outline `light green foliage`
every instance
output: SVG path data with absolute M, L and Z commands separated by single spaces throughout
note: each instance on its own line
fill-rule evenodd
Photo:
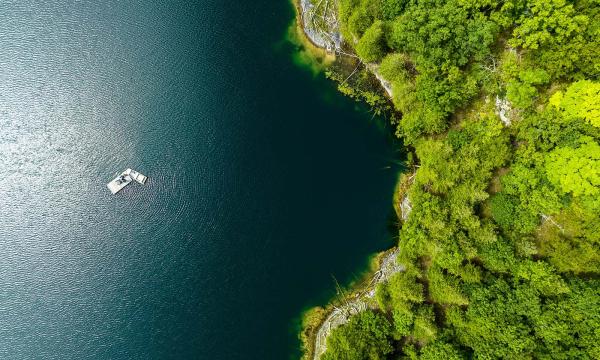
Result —
M 343 36 L 348 39 L 352 39 L 351 32 L 348 28 L 350 27 L 349 23 L 350 23 L 349 19 L 353 14 L 357 5 L 360 2 L 357 0 L 338 0 L 338 12 L 340 24 L 340 30 Z M 366 29 L 369 25 L 364 28 Z
M 568 293 L 569 289 L 561 277 L 555 274 L 555 269 L 549 264 L 547 262 L 526 260 L 519 263 L 517 267 L 514 270 L 515 277 L 529 282 L 531 288 L 543 295 L 548 296 L 553 296 Z
M 480 267 L 472 263 L 467 263 L 462 265 L 457 269 L 454 270 L 453 273 L 460 277 L 464 283 L 479 283 L 482 278 L 482 271 Z
M 517 140 L 520 144 L 515 153 L 515 159 L 508 174 L 501 179 L 502 185 L 502 195 L 497 195 L 504 199 L 510 199 L 515 219 L 509 227 L 522 234 L 530 232 L 538 225 L 542 216 L 549 216 L 559 212 L 569 200 L 566 193 L 557 188 L 561 182 L 557 179 L 564 175 L 566 181 L 577 173 L 566 173 L 564 168 L 553 171 L 559 164 L 567 161 L 566 157 L 559 159 L 564 152 L 570 153 L 583 137 L 592 135 L 595 129 L 581 121 L 565 121 L 560 112 L 555 111 L 553 106 L 548 106 L 542 113 L 530 114 L 517 125 L 518 129 Z M 500 215 L 500 204 L 492 202 L 492 216 Z M 503 225 L 508 224 L 498 216 L 499 223 Z M 568 149 L 556 152 L 557 147 Z
M 338 3 L 338 10 L 340 23 L 340 29 L 344 38 L 351 39 L 355 37 L 359 38 L 364 32 L 374 21 L 373 17 L 368 14 L 366 6 L 367 2 L 358 0 L 340 0 Z
M 348 30 L 355 36 L 359 37 L 370 27 L 373 22 L 373 18 L 369 16 L 365 10 L 361 9 L 352 14 L 348 21 Z
M 356 47 L 357 54 L 366 62 L 373 62 L 381 60 L 385 54 L 385 44 L 384 39 L 383 24 L 381 21 L 377 21 L 368 28 L 360 39 Z
M 402 121 L 398 124 L 397 135 L 404 138 L 406 144 L 413 144 L 421 135 L 441 132 L 447 129 L 446 114 L 435 107 L 428 107 L 417 100 L 417 93 L 410 93 L 411 87 L 401 89 L 405 91 L 397 92 L 394 89 L 394 103 L 409 103 L 410 110 L 403 112 Z M 402 95 L 407 95 L 407 98 L 402 99 Z M 395 105 L 399 108 L 403 107 Z
M 339 19 L 341 23 L 341 25 L 343 25 L 347 23 L 349 18 L 352 14 L 356 7 L 359 3 L 359 0 L 339 0 L 338 5 L 338 9 Z
M 563 147 L 555 149 L 548 155 L 546 163 L 546 170 L 548 178 L 559 188 L 564 192 L 573 194 L 574 196 L 587 195 L 598 195 L 600 192 L 600 145 L 593 139 L 589 137 L 582 137 L 579 141 L 580 144 L 575 148 L 571 147 Z
M 543 171 L 536 168 L 532 169 L 523 164 L 515 164 L 512 168 L 510 173 L 502 179 L 504 194 L 516 197 L 515 215 L 514 219 L 518 219 L 511 224 L 513 229 L 525 233 L 532 231 L 537 225 L 541 214 L 552 214 L 560 210 L 561 206 L 561 200 L 554 188 L 547 180 Z
M 380 360 L 385 359 L 385 356 L 393 351 L 393 349 L 390 343 L 392 332 L 391 324 L 384 317 L 369 310 L 352 317 L 348 323 L 332 331 L 331 335 L 327 338 L 327 350 L 322 357 L 323 360 Z
M 514 247 L 506 237 L 498 237 L 494 242 L 479 245 L 478 249 L 479 259 L 482 262 L 485 269 L 497 274 L 502 273 L 508 273 L 514 269 L 518 262 L 518 260 L 515 255 L 515 251 Z
M 596 127 L 600 127 L 600 83 L 587 80 L 573 83 L 567 90 L 565 94 L 558 92 L 552 97 L 551 104 L 561 110 L 563 117 L 567 120 L 573 120 L 582 119 Z
M 493 217 L 504 229 L 524 234 L 532 231 L 540 224 L 540 220 L 558 213 L 568 204 L 571 195 L 583 197 L 580 201 L 590 209 L 596 206 L 593 195 L 598 191 L 594 182 L 597 177 L 597 162 L 594 157 L 597 152 L 597 140 L 598 132 L 591 126 L 585 123 L 582 117 L 566 116 L 562 103 L 565 95 L 553 95 L 549 105 L 540 113 L 527 115 L 518 125 L 519 130 L 517 138 L 521 145 L 516 152 L 516 158 L 509 173 L 502 178 L 503 190 L 491 200 L 491 212 Z M 563 241 L 561 248 L 565 251 L 570 241 Z M 519 234 L 514 241 L 522 239 Z M 578 110 L 577 104 L 570 107 Z M 582 245 L 576 245 L 577 249 L 582 249 Z M 557 239 L 552 246 L 556 249 Z M 514 214 L 511 222 L 510 213 Z M 582 268 L 578 265 L 573 268 Z M 549 236 L 550 232 L 544 231 Z
M 525 70 L 520 72 L 519 77 L 522 82 L 527 84 L 534 85 L 542 85 L 547 84 L 550 78 L 547 72 L 543 70 L 539 69 L 534 69 L 532 70 Z
M 518 76 L 518 80 L 512 80 L 507 85 L 507 99 L 511 101 L 516 106 L 522 108 L 526 108 L 532 105 L 538 92 L 537 86 L 547 84 L 550 78 L 547 72 L 543 70 L 537 69 L 535 70 L 525 70 L 520 72 Z
M 458 171 L 459 164 L 455 162 L 451 161 L 454 154 L 451 146 L 443 141 L 429 140 L 425 140 L 416 145 L 417 158 L 422 159 L 421 168 L 416 179 L 416 184 L 421 184 L 435 193 L 444 193 L 454 186 L 460 175 Z
M 507 99 L 513 104 L 517 107 L 522 108 L 526 108 L 532 105 L 537 94 L 537 89 L 533 86 L 529 84 L 525 84 L 520 82 L 515 81 L 507 84 Z
M 460 277 L 465 276 L 471 281 L 477 281 L 478 276 L 476 271 L 463 269 L 461 263 L 477 255 L 477 243 L 485 244 L 495 242 L 495 235 L 492 227 L 477 216 L 474 207 L 489 197 L 485 191 L 493 169 L 502 165 L 508 154 L 507 138 L 502 132 L 502 127 L 498 120 L 486 118 L 480 121 L 470 123 L 460 130 L 452 130 L 450 141 L 432 140 L 421 140 L 416 147 L 417 156 L 422 160 L 410 192 L 410 197 L 413 204 L 413 214 L 404 225 L 404 234 L 411 239 L 423 239 L 424 243 L 414 246 L 422 253 L 426 253 L 443 268 Z M 493 157 L 484 155 L 494 153 Z

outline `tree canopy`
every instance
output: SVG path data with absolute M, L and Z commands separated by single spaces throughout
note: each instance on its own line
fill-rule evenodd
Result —
M 371 311 L 367 310 L 351 318 L 348 324 L 341 326 L 333 331 L 327 340 L 327 350 L 321 359 L 326 360 L 381 360 L 386 358 L 384 357 L 394 351 L 390 342 L 391 334 L 391 326 L 387 320 L 382 316 Z
M 600 195 L 600 1 L 594 0 L 340 0 L 339 12 L 343 36 L 364 62 L 377 63 L 379 74 L 391 84 L 393 108 L 402 117 L 392 116 L 399 135 L 412 153 L 398 198 L 408 197 L 412 207 L 409 218 L 399 219 L 399 260 L 407 269 L 379 285 L 375 296 L 378 310 L 362 313 L 332 333 L 324 359 L 599 359 L 600 351 Z

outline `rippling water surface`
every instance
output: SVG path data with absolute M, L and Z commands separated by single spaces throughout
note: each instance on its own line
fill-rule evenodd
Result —
M 43 1 L 19 0 L 0 3 L 0 359 L 284 359 L 297 355 L 294 322 L 304 308 L 326 300 L 333 292 L 332 275 L 347 283 L 366 261 L 367 255 L 390 245 L 386 229 L 397 154 L 370 114 L 337 95 L 330 84 L 291 64 L 292 45 L 280 42 L 294 13 L 285 0 L 247 2 L 199 1 Z M 147 186 L 132 184 L 113 197 L 105 183 L 129 166 L 149 176 Z

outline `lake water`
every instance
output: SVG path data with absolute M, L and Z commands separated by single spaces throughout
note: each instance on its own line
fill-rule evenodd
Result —
M 0 3 L 0 359 L 287 359 L 297 357 L 296 322 L 304 308 L 325 303 L 335 290 L 333 276 L 347 284 L 364 268 L 369 255 L 392 245 L 388 229 L 392 193 L 400 157 L 387 131 L 368 111 L 338 94 L 332 83 L 293 64 L 294 46 L 283 41 L 294 12 L 287 0 L 255 1 L 47 1 L 19 0 Z M 105 184 L 128 166 L 150 176 L 147 185 L 132 184 L 113 197 Z

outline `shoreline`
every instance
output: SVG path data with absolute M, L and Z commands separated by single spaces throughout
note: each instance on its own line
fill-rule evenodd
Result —
M 358 59 L 358 57 L 352 52 L 349 53 L 342 50 L 344 41 L 339 31 L 326 35 L 330 36 L 330 41 L 326 47 L 317 43 L 311 36 L 307 30 L 305 24 L 305 15 L 302 3 L 304 1 L 310 2 L 312 0 L 291 0 L 295 13 L 294 24 L 289 27 L 294 27 L 293 38 L 299 42 L 299 44 L 305 46 L 306 54 L 312 57 L 309 61 L 317 61 L 322 60 L 324 66 L 330 65 L 338 60 L 338 55 L 344 55 Z M 391 83 L 382 77 L 378 70 L 380 64 L 372 63 L 362 63 L 362 60 L 360 63 L 371 74 L 381 87 L 382 93 L 389 101 L 393 101 L 393 92 Z M 318 34 L 312 35 L 318 37 L 324 42 L 327 42 Z
M 357 282 L 350 284 L 348 290 L 338 286 L 338 296 L 334 297 L 324 307 L 316 306 L 308 309 L 302 315 L 301 331 L 299 335 L 302 343 L 303 360 L 318 360 L 326 350 L 326 341 L 331 332 L 338 327 L 347 323 L 351 316 L 368 309 L 375 309 L 379 307 L 375 298 L 375 292 L 378 285 L 386 281 L 395 274 L 404 270 L 404 266 L 397 262 L 399 247 L 395 246 L 387 250 L 374 254 L 369 267 Z
M 379 260 L 384 252 L 376 252 L 368 256 L 368 260 L 365 268 L 361 271 L 356 279 L 342 286 L 336 282 L 336 293 L 327 299 L 321 299 L 325 303 L 308 307 L 301 312 L 300 319 L 299 336 L 301 343 L 302 359 L 313 359 L 314 353 L 316 336 L 325 321 L 335 309 L 344 303 L 346 298 L 350 298 L 366 286 L 378 267 Z
M 304 27 L 302 7 L 301 8 L 300 0 L 291 0 L 290 2 L 294 9 L 295 16 L 288 29 L 288 40 L 300 47 L 300 49 L 298 49 L 300 61 L 314 69 L 320 70 L 324 67 L 330 65 L 338 59 L 334 52 L 330 52 L 314 43 L 311 38 L 307 36 Z
M 387 253 L 400 273 L 387 270 L 383 254 L 372 281 L 351 287 L 351 293 L 310 315 L 311 327 L 304 330 L 305 360 L 371 358 L 536 358 L 560 352 L 579 358 L 598 358 L 597 324 L 580 320 L 600 308 L 593 300 L 599 286 L 592 275 L 600 273 L 595 220 L 600 210 L 593 195 L 599 191 L 589 170 L 574 177 L 571 165 L 594 163 L 589 154 L 600 150 L 600 117 L 588 113 L 600 88 L 593 50 L 600 45 L 592 24 L 600 18 L 592 4 L 561 8 L 564 14 L 577 14 L 579 29 L 562 34 L 559 25 L 539 30 L 530 24 L 555 21 L 557 12 L 536 12 L 536 4 L 524 3 L 508 10 L 500 4 L 475 7 L 463 4 L 381 3 L 375 0 L 342 2 L 324 0 L 300 0 L 305 36 L 330 51 L 332 39 L 348 40 L 334 49 L 339 58 L 325 73 L 344 95 L 369 104 L 374 115 L 387 114 L 408 151 L 407 162 L 395 187 L 393 202 L 399 235 L 398 247 Z M 473 31 L 442 32 L 440 27 L 477 29 Z M 542 41 L 538 36 L 544 31 L 551 33 Z M 525 309 L 516 318 L 514 308 Z M 559 61 L 574 52 L 568 62 Z M 373 281 L 380 283 L 373 292 Z
M 379 308 L 375 298 L 376 287 L 396 273 L 404 270 L 404 266 L 397 262 L 399 248 L 397 244 L 389 249 L 372 255 L 372 259 L 368 268 L 356 282 L 349 285 L 347 290 L 338 286 L 337 291 L 338 295 L 328 301 L 324 306 L 315 306 L 307 309 L 301 315 L 301 324 L 299 336 L 301 342 L 302 360 L 318 360 L 326 350 L 327 339 L 333 330 L 349 321 L 350 317 L 364 310 Z M 336 53 L 318 46 L 306 32 L 303 18 L 304 12 L 299 0 L 292 0 L 296 16 L 292 25 L 295 38 L 314 61 L 323 60 L 325 65 L 330 64 L 337 61 Z M 386 94 L 391 98 L 391 92 L 382 84 Z M 402 176 L 399 175 L 395 189 L 398 188 Z M 394 189 L 394 198 L 398 195 Z

